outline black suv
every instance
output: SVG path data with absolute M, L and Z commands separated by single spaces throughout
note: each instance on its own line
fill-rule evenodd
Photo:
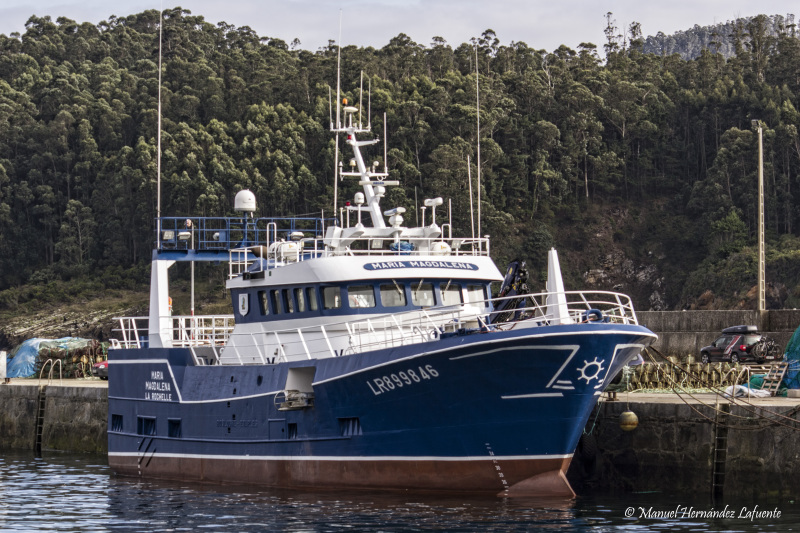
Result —
M 762 336 L 755 325 L 741 325 L 723 329 L 720 337 L 715 340 L 712 344 L 701 349 L 701 360 L 704 364 L 713 361 L 727 361 L 734 363 L 749 361 L 755 361 L 759 363 L 775 359 L 778 351 L 771 339 Z

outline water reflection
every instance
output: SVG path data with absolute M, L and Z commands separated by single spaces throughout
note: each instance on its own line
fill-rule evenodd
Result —
M 209 485 L 192 485 L 164 482 L 111 478 L 109 482 L 109 512 L 120 525 L 141 520 L 142 515 L 149 515 L 149 525 L 155 530 L 177 530 L 210 528 L 216 531 L 340 531 L 348 529 L 382 531 L 412 531 L 429 530 L 452 531 L 526 531 L 535 524 L 538 529 L 568 530 L 575 525 L 575 501 L 521 500 L 433 495 L 354 492 L 326 492 L 270 491 L 258 492 L 252 487 Z
M 6 452 L 0 459 L 0 531 L 144 531 L 152 532 L 203 531 L 312 531 L 316 532 L 367 531 L 588 531 L 747 531 L 784 530 L 798 523 L 800 512 L 795 502 L 780 502 L 770 506 L 760 503 L 762 509 L 778 506 L 783 514 L 779 520 L 699 519 L 688 517 L 661 517 L 655 515 L 683 506 L 705 511 L 715 507 L 705 496 L 667 495 L 659 493 L 585 496 L 572 501 L 356 492 L 310 492 L 263 490 L 249 486 L 211 485 L 143 480 L 112 476 L 103 458 L 88 456 L 50 455 L 37 459 L 31 455 Z M 738 512 L 741 506 L 754 503 L 727 504 Z M 626 517 L 628 507 L 635 509 L 634 516 Z M 645 517 L 640 514 L 648 509 L 656 511 Z

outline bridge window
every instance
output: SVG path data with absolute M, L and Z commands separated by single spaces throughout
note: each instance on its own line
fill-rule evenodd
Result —
M 294 288 L 294 294 L 297 306 L 297 312 L 301 313 L 306 311 L 306 306 L 304 292 L 303 288 Z
M 380 297 L 382 306 L 387 307 L 401 307 L 406 305 L 406 298 L 404 286 L 397 284 L 385 284 L 380 286 Z
M 362 286 L 352 286 L 348 288 L 348 294 L 349 304 L 351 308 L 368 308 L 375 307 L 376 303 L 373 287 L 369 285 L 364 285 Z
M 431 283 L 424 283 L 421 281 L 417 284 L 412 284 L 411 290 L 412 294 L 412 304 L 415 306 L 429 307 L 435 305 L 435 300 L 433 286 Z
M 315 287 L 309 287 L 305 289 L 308 301 L 309 309 L 312 311 L 317 311 L 319 307 L 318 304 L 317 295 Z
M 468 303 L 483 303 L 486 299 L 485 290 L 482 285 L 469 285 L 467 288 Z
M 261 315 L 269 315 L 269 305 L 267 295 L 267 291 L 258 291 L 258 298 L 260 309 Z
M 462 302 L 461 285 L 449 283 L 441 285 L 442 302 L 443 306 L 460 305 Z
M 336 286 L 323 287 L 323 303 L 325 309 L 332 309 L 341 307 L 341 291 L 340 287 Z
M 287 313 L 294 313 L 294 304 L 291 293 L 291 289 L 285 289 L 282 291 L 283 295 L 283 299 L 284 307 Z
M 281 303 L 281 299 L 280 290 L 271 290 L 271 296 L 273 311 L 277 314 L 283 313 L 283 311 Z

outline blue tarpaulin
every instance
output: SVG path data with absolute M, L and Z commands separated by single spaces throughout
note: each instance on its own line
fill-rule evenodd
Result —
M 7 365 L 7 377 L 12 378 L 22 378 L 34 376 L 37 370 L 37 361 L 41 350 L 48 349 L 62 349 L 64 352 L 85 346 L 89 341 L 85 339 L 70 337 L 66 337 L 58 339 L 46 339 L 38 338 L 28 339 L 14 349 L 9 355 L 9 359 Z
M 798 327 L 790 339 L 785 350 L 784 358 L 788 363 L 788 368 L 782 383 L 791 389 L 800 389 L 800 327 Z

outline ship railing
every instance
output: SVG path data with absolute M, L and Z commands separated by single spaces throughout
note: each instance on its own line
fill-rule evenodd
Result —
M 214 362 L 234 365 L 275 363 L 291 360 L 358 354 L 380 349 L 435 341 L 449 335 L 466 335 L 519 328 L 572 324 L 601 323 L 638 324 L 632 301 L 627 295 L 605 291 L 569 291 L 558 293 L 526 294 L 486 300 L 476 300 L 457 305 L 425 308 L 321 325 L 265 331 L 233 333 L 233 316 L 173 316 L 172 345 L 194 348 L 210 347 Z M 120 319 L 120 347 L 143 347 L 147 331 L 147 318 L 124 317 Z M 509 309 L 499 310 L 501 302 L 510 300 L 513 304 Z
M 422 343 L 436 340 L 447 329 L 447 324 L 463 319 L 465 315 L 472 317 L 477 316 L 478 310 L 465 310 L 470 305 L 441 308 L 432 308 L 385 315 L 358 320 L 256 333 L 248 332 L 234 333 L 229 344 L 220 352 L 215 350 L 215 357 L 223 364 L 265 364 L 319 357 L 335 357 L 360 353 L 376 349 Z
M 115 349 L 120 349 L 141 348 L 145 347 L 148 336 L 148 325 L 149 321 L 148 317 L 117 317 L 118 327 L 111 330 L 121 338 L 112 339 L 110 348 Z
M 235 324 L 233 315 L 195 315 L 191 316 L 172 316 L 173 326 L 172 345 L 176 347 L 203 346 L 222 346 L 226 343 L 232 332 Z
M 326 227 L 337 223 L 335 218 L 301 217 L 279 217 L 263 218 L 241 217 L 162 217 L 157 220 L 161 233 L 157 237 L 157 250 L 165 251 L 218 250 L 223 252 L 235 248 L 278 241 L 281 237 L 289 239 L 290 235 L 300 233 L 314 235 L 323 235 Z
M 328 246 L 322 238 L 304 238 L 296 240 L 272 240 L 276 234 L 268 230 L 266 244 L 230 249 L 229 254 L 229 279 L 244 274 L 251 276 L 292 263 L 305 261 L 322 257 L 339 256 L 369 256 L 383 259 L 412 260 L 417 257 L 435 257 L 439 260 L 444 261 L 480 256 L 489 256 L 490 252 L 489 238 L 429 238 L 415 237 L 405 238 L 397 242 L 390 238 L 373 236 L 349 239 L 346 246 Z
M 603 291 L 569 291 L 571 292 L 529 294 L 486 300 L 478 300 L 447 307 L 434 307 L 361 319 L 308 327 L 239 334 L 225 348 L 224 357 L 220 357 L 221 364 L 262 364 L 320 357 L 333 357 L 363 353 L 379 349 L 436 341 L 442 337 L 523 328 L 596 322 L 603 323 L 638 324 L 632 302 L 626 295 Z M 503 300 L 514 300 L 515 306 L 511 309 L 493 312 Z M 548 305 L 548 297 L 559 302 Z
M 172 341 L 172 345 L 178 347 L 213 346 L 223 346 L 227 341 L 234 328 L 234 315 L 176 315 L 171 317 L 171 330 L 165 332 Z M 120 338 L 112 340 L 111 349 L 129 348 L 143 348 L 148 346 L 148 317 L 118 317 L 118 327 L 113 330 Z
M 529 320 L 533 320 L 543 325 L 584 323 L 594 321 L 628 324 L 638 324 L 633 302 L 628 295 L 607 291 L 564 291 L 517 295 L 490 299 L 493 310 L 489 322 L 494 326 L 504 328 Z M 509 302 L 513 304 L 501 310 L 503 302 Z

